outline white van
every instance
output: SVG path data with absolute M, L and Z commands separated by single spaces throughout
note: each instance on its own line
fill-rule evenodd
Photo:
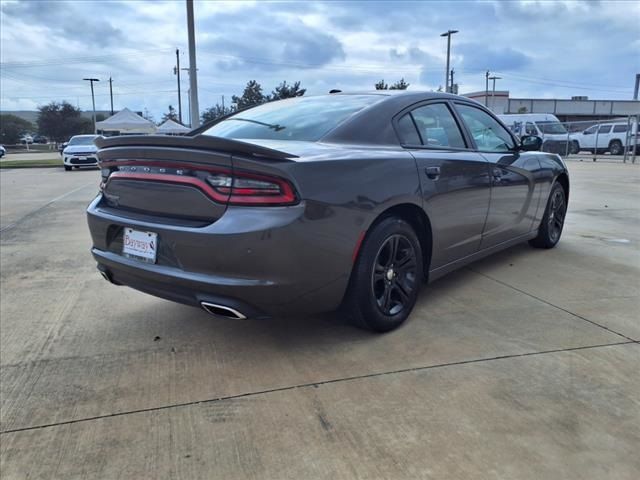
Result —
M 516 135 L 520 138 L 527 136 L 537 136 L 543 139 L 542 150 L 543 151 L 565 155 L 569 153 L 567 146 L 568 136 L 567 131 L 554 114 L 508 114 L 506 115 L 498 115 L 498 118 Z

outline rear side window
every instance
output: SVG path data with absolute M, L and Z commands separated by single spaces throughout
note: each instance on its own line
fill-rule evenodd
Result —
M 456 107 L 468 128 L 479 150 L 489 152 L 507 152 L 513 150 L 515 147 L 514 141 L 508 131 L 497 121 L 491 116 L 482 110 L 478 108 L 462 104 L 456 104 Z
M 624 124 L 620 124 L 622 125 L 615 125 L 613 129 L 613 132 L 617 133 L 626 132 L 628 131 L 628 125 Z
M 271 102 L 240 112 L 214 125 L 202 133 L 225 138 L 317 141 L 351 116 L 367 107 L 384 99 L 382 95 L 336 95 L 332 96 L 304 97 Z
M 402 145 L 421 145 L 421 141 L 410 113 L 408 113 L 401 117 L 397 124 L 398 128 L 398 132 Z
M 399 129 L 403 131 L 408 128 L 409 122 L 414 124 L 413 130 L 417 129 L 418 143 L 428 147 L 437 148 L 466 148 L 462 134 L 450 110 L 445 104 L 439 103 L 435 104 L 431 104 L 416 108 L 408 114 L 402 117 L 398 123 Z
M 530 122 L 526 122 L 526 128 L 525 126 L 526 135 L 533 136 L 539 135 L 538 134 L 537 130 L 534 124 Z
M 601 125 L 598 130 L 598 134 L 605 134 L 610 133 L 611 129 L 611 125 Z

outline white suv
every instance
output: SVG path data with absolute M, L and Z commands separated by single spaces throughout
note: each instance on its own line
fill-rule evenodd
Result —
M 95 139 L 101 137 L 98 135 L 77 135 L 72 137 L 62 152 L 63 162 L 65 170 L 69 171 L 74 167 L 78 168 L 82 166 L 97 166 L 97 156 L 96 154 L 98 149 L 94 143 Z
M 601 153 L 608 152 L 613 155 L 622 155 L 624 152 L 624 146 L 631 147 L 634 143 L 638 144 L 637 127 L 635 123 L 631 124 L 631 128 L 626 122 L 613 122 L 594 125 L 581 132 L 570 135 L 570 152 L 574 154 L 584 150 L 594 153 Z

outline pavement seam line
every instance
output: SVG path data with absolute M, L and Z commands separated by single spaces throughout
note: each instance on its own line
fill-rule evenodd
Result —
M 615 334 L 632 342 L 637 343 L 640 341 L 627 336 L 612 329 L 587 318 L 584 317 L 569 310 L 554 304 L 537 296 L 506 283 L 489 275 L 471 268 L 467 267 L 468 270 L 491 280 L 497 283 L 512 289 L 518 292 L 526 295 L 547 305 L 562 311 L 582 320 L 592 324 L 593 325 L 601 328 L 611 333 Z
M 61 426 L 135 414 L 153 412 L 230 400 L 304 388 L 317 388 L 318 386 L 397 374 L 416 372 L 440 368 L 473 364 L 493 361 L 542 355 L 556 353 L 569 352 L 608 347 L 635 344 L 640 342 L 630 341 L 568 348 L 508 355 L 477 359 L 426 366 L 406 368 L 383 372 L 378 372 L 320 381 L 280 387 L 213 398 L 156 407 L 145 408 L 128 411 L 64 421 L 48 424 L 38 425 L 1 431 L 0 435 L 10 434 Z
M 56 202 L 90 185 L 94 185 L 94 182 L 90 182 L 85 184 L 55 198 L 51 200 L 42 206 L 26 214 L 14 222 L 1 228 L 0 229 L 0 234 L 10 230 L 16 227 L 21 223 L 31 217 L 35 215 L 44 209 Z

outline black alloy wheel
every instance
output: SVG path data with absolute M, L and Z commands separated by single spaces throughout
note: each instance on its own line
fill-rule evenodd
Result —
M 424 279 L 423 271 L 424 267 L 421 243 L 413 227 L 401 218 L 390 216 L 377 221 L 368 231 L 361 247 L 351 275 L 348 291 L 343 302 L 343 311 L 357 327 L 380 332 L 386 332 L 395 329 L 405 321 L 411 312 L 416 302 L 420 286 Z
M 416 253 L 410 241 L 404 235 L 398 234 L 388 238 L 379 249 L 375 262 L 371 278 L 372 291 L 378 307 L 383 314 L 391 316 L 399 313 L 409 305 L 412 293 L 416 287 L 416 268 L 417 264 Z
M 529 241 L 530 245 L 539 248 L 551 248 L 555 246 L 560 239 L 563 230 L 567 207 L 566 196 L 564 189 L 561 184 L 555 183 L 552 188 L 548 201 L 545 213 L 538 231 L 538 236 Z

